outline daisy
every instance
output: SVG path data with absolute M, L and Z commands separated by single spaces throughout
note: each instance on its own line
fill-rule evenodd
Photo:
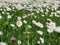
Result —
M 44 33 L 41 31 L 37 31 L 38 34 L 42 35 Z
M 37 44 L 40 44 L 40 41 L 37 41 Z
M 55 30 L 54 29 L 56 26 L 55 22 L 51 22 L 47 23 L 47 29 L 48 27 L 47 32 L 51 33 Z
M 46 15 L 41 15 L 43 17 Z
M 8 11 L 6 14 L 9 15 Z
M 4 34 L 2 33 L 4 32 L 0 31 L 0 35 Z
M 23 16 L 21 17 L 25 19 L 27 16 L 26 14 Z
M 34 15 L 35 19 L 36 18 L 38 17 Z
M 10 27 L 15 27 L 15 25 L 13 24 L 9 24 L 12 26 Z
M 19 27 L 21 27 L 23 23 L 21 22 L 23 21 L 17 21 L 16 25 Z
M 19 40 L 17 41 L 18 45 L 22 44 L 21 43 L 21 41 Z
M 50 22 L 45 24 L 47 24 L 47 29 L 48 27 L 47 32 L 52 33 L 53 32 L 55 27 L 56 27 L 56 23 L 54 22 Z
M 56 13 L 60 14 L 60 11 L 56 11 Z
M 2 19 L 2 16 L 0 14 L 0 19 Z
M 4 42 L 0 42 L 0 45 L 8 45 Z
M 38 22 L 37 23 L 34 19 L 32 22 L 32 23 L 41 28 L 43 28 L 44 27 L 42 23 Z
M 28 31 L 22 33 L 26 34 L 32 34 Z
M 60 26 L 56 27 L 55 27 L 54 31 L 60 33 Z
M 52 22 L 47 23 L 47 27 L 50 29 L 51 28 L 55 28 L 56 27 L 56 23 L 51 21 Z
M 17 17 L 17 20 L 21 20 L 21 17 Z
M 47 18 L 48 21 L 53 21 L 51 19 Z
M 40 36 L 40 40 L 43 45 L 44 42 L 44 38 L 41 38 Z
M 5 12 L 2 12 L 2 14 L 5 14 Z
M 19 10 L 23 9 L 23 6 L 20 4 L 18 4 L 15 6 L 17 10 Z
M 7 11 L 11 11 L 11 8 L 7 7 L 6 6 Z
M 28 28 L 32 28 L 29 24 L 28 27 Z
M 55 30 L 52 29 L 47 29 L 47 32 L 51 33 Z
M 10 19 L 11 19 L 11 15 L 8 15 L 7 18 Z
M 38 22 L 37 25 L 38 27 L 43 28 L 44 26 L 42 23 Z
M 27 21 L 25 20 L 22 21 L 26 24 L 27 24 Z
M 28 16 L 33 16 L 34 14 L 35 13 L 32 13 L 28 14 Z
M 60 17 L 60 15 L 55 15 L 56 17 Z
M 39 11 L 35 11 L 38 13 L 39 13 Z

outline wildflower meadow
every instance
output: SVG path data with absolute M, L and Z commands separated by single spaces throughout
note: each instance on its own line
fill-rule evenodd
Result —
M 47 0 L 43 1 L 45 0 L 8 0 L 10 1 L 6 0 L 2 0 L 4 1 L 0 1 L 1 2 L 0 5 L 0 45 L 60 45 L 60 1 L 56 0 L 50 0 L 52 1 Z

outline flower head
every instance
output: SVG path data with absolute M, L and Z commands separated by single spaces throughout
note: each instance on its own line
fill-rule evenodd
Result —
M 18 45 L 22 44 L 21 43 L 21 41 L 19 40 L 17 41 Z
M 0 42 L 0 45 L 8 45 L 4 42 Z
M 2 33 L 4 32 L 0 31 L 0 35 L 4 34 Z
M 15 37 L 11 37 L 11 41 L 15 41 L 17 39 Z
M 17 20 L 21 20 L 21 17 L 18 17 Z
M 15 25 L 13 24 L 9 24 L 12 26 L 10 27 L 15 27 Z
M 41 28 L 45 27 L 44 26 L 42 23 L 38 22 L 37 23 L 34 19 L 32 22 L 32 23 Z
M 41 38 L 40 36 L 40 40 L 43 45 L 44 42 L 44 38 Z
M 8 15 L 7 18 L 10 19 L 11 19 L 11 15 Z
M 2 19 L 2 16 L 0 14 L 0 19 Z
M 23 26 L 22 25 L 22 21 L 17 21 L 16 25 L 19 27 Z
M 55 27 L 54 31 L 60 33 L 60 27 L 58 26 L 59 27 Z
M 44 33 L 41 31 L 37 31 L 38 34 L 42 35 Z

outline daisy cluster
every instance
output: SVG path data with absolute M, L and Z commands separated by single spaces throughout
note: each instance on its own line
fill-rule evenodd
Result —
M 0 6 L 0 45 L 60 45 L 60 5 L 59 1 L 55 0 L 49 0 L 51 1 L 45 0 L 46 1 L 42 0 L 27 0 L 29 1 L 25 0 L 20 1 L 22 0 L 11 0 L 7 1 L 9 0 L 3 0 L 5 1 L 1 1 Z

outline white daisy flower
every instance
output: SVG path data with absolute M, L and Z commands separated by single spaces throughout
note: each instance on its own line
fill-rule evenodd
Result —
M 39 13 L 39 11 L 35 11 L 38 13 Z
M 60 26 L 56 27 L 55 27 L 54 31 L 60 33 Z
M 27 24 L 27 21 L 25 20 L 22 21 L 26 24 Z
M 60 15 L 55 15 L 56 17 L 60 17 Z
M 47 10 L 46 8 L 46 12 L 49 12 L 48 8 Z
M 0 42 L 0 45 L 8 45 L 4 42 Z
M 43 13 L 44 12 L 42 8 L 41 9 L 40 11 Z
M 47 29 L 47 32 L 52 33 L 54 30 L 55 29 Z
M 29 24 L 28 27 L 28 28 L 32 28 Z
M 38 44 L 40 44 L 40 41 L 37 41 Z
M 21 43 L 21 41 L 19 40 L 17 41 L 18 45 L 22 44 Z
M 55 14 L 53 13 L 55 12 L 51 12 L 51 15 Z
M 51 17 L 53 17 L 53 15 L 48 16 Z
M 35 19 L 36 18 L 38 17 L 34 15 Z
M 55 27 L 56 27 L 56 24 L 53 22 L 49 22 L 51 23 L 47 23 L 47 29 L 48 27 L 47 32 L 52 33 L 53 32 Z
M 48 13 L 49 12 L 45 12 L 46 16 Z
M 5 14 L 5 12 L 2 12 L 2 14 Z
M 32 34 L 28 31 L 25 33 L 30 34 Z
M 44 33 L 41 31 L 37 31 L 38 34 L 42 35 Z
M 0 19 L 2 19 L 2 16 L 0 14 Z
M 13 24 L 9 24 L 12 26 L 10 27 L 15 27 L 15 25 Z
M 37 25 L 36 21 L 34 20 L 33 19 L 32 23 Z
M 0 31 L 0 35 L 3 35 L 3 33 L 4 32 Z
M 23 23 L 21 22 L 23 21 L 17 21 L 16 25 L 19 27 L 21 27 Z
M 40 40 L 43 45 L 44 42 L 44 38 L 41 38 L 40 36 Z
M 47 24 L 47 26 L 50 30 L 50 28 L 55 28 L 56 27 L 56 23 L 55 22 L 51 22 Z
M 15 6 L 17 10 L 19 10 L 23 9 L 23 6 L 20 4 L 18 4 Z
M 6 10 L 7 9 L 4 9 L 4 13 Z
M 48 21 L 53 21 L 51 19 L 47 18 Z
M 22 33 L 26 34 L 32 34 L 28 31 Z
M 9 15 L 8 11 L 6 14 Z
M 60 14 L 60 11 L 56 11 L 56 13 Z
M 0 9 L 0 10 L 4 10 L 2 9 Z
M 21 17 L 17 17 L 17 20 L 21 20 Z
M 7 18 L 10 19 L 11 19 L 11 15 L 8 15 Z
M 11 8 L 7 7 L 6 6 L 7 11 L 11 11 Z
M 28 16 L 33 16 L 34 14 L 35 13 L 32 13 L 28 14 Z
M 23 15 L 25 16 L 21 17 L 25 19 L 27 16 L 28 15 Z
M 46 15 L 41 15 L 43 17 Z
M 38 27 L 43 28 L 44 26 L 42 23 L 38 22 L 37 25 Z
M 38 22 L 37 23 L 34 19 L 32 22 L 32 23 L 41 28 L 43 28 L 44 27 L 42 23 Z

